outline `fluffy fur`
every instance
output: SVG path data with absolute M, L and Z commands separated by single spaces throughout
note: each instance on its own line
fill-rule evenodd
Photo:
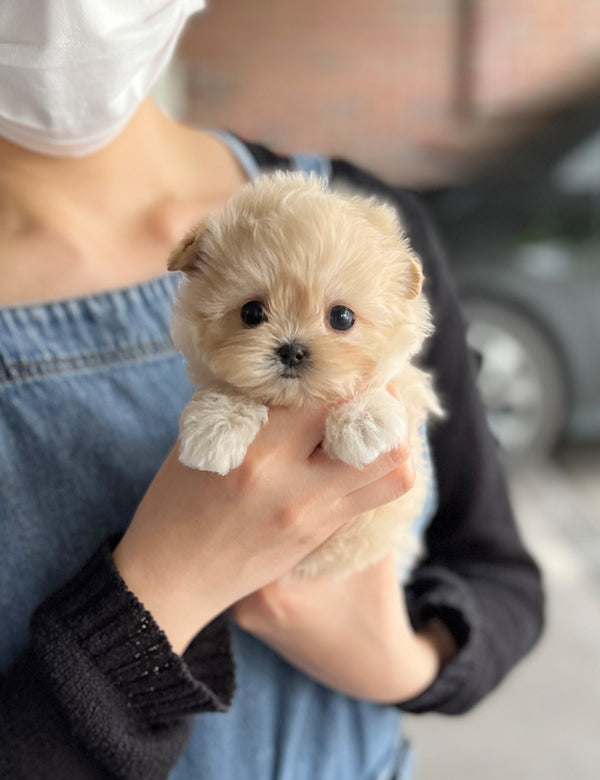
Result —
M 172 331 L 174 343 L 185 356 L 192 381 L 200 387 L 182 414 L 180 460 L 188 466 L 225 474 L 239 465 L 273 405 L 303 406 L 336 402 L 327 420 L 323 446 L 329 455 L 360 468 L 410 436 L 417 471 L 415 487 L 397 501 L 346 523 L 341 529 L 296 567 L 300 573 L 338 576 L 368 565 L 395 548 L 407 562 L 411 523 L 422 507 L 427 488 L 427 472 L 422 463 L 423 432 L 428 415 L 442 413 L 428 375 L 411 362 L 431 329 L 429 307 L 421 291 L 423 278 L 421 267 L 401 229 L 394 208 L 368 198 L 331 192 L 317 177 L 278 172 L 246 185 L 230 200 L 222 214 L 207 218 L 186 235 L 169 257 L 169 268 L 186 273 L 176 307 Z M 329 318 L 333 307 L 351 309 L 355 323 L 347 330 L 336 329 Z M 250 325 L 242 320 L 242 309 L 250 301 L 254 313 L 263 311 L 264 319 Z M 388 382 L 395 386 L 406 410 L 385 388 Z

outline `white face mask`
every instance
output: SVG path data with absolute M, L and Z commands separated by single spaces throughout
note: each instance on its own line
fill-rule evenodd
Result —
M 43 154 L 62 156 L 82 156 L 100 148 L 117 135 L 146 96 L 171 56 L 182 28 L 191 14 L 205 7 L 204 0 L 3 0 L 0 4 L 0 134 L 13 143 Z

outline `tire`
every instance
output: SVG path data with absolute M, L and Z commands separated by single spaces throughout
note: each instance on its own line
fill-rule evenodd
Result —
M 463 307 L 468 323 L 468 342 L 481 359 L 478 386 L 486 409 L 491 430 L 497 439 L 509 466 L 546 459 L 552 454 L 564 430 L 567 407 L 567 379 L 560 355 L 544 332 L 533 319 L 508 303 L 471 295 L 463 299 Z

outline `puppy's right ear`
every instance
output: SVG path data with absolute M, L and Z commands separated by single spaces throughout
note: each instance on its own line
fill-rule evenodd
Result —
M 181 271 L 188 275 L 199 267 L 201 260 L 201 252 L 200 243 L 206 229 L 206 222 L 201 222 L 193 227 L 178 243 L 171 252 L 168 258 L 167 265 L 169 271 Z

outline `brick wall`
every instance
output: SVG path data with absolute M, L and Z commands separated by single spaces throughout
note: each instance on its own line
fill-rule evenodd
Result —
M 193 20 L 180 46 L 179 57 L 185 66 L 187 103 L 186 118 L 200 125 L 227 127 L 249 138 L 262 140 L 281 150 L 316 150 L 347 156 L 391 180 L 415 185 L 450 180 L 483 149 L 487 151 L 523 129 L 521 117 L 533 106 L 567 98 L 575 84 L 592 88 L 600 71 L 600 0 L 342 0 L 209 0 L 208 10 Z M 471 9 L 470 25 L 459 13 Z
M 600 1 L 592 0 L 483 0 L 478 14 L 477 35 L 476 102 L 481 111 L 496 113 L 532 101 L 536 102 L 550 98 L 553 92 L 563 93 L 571 84 L 575 88 L 579 82 L 600 78 Z

